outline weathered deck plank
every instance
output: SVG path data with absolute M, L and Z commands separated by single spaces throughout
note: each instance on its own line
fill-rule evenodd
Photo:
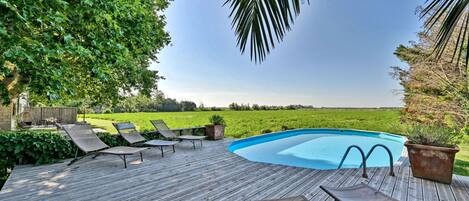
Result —
M 440 183 L 436 183 L 437 192 L 440 200 L 453 201 L 455 201 L 456 200 L 452 192 L 450 185 Z
M 409 189 L 407 195 L 407 200 L 410 201 L 416 201 L 423 200 L 423 192 L 422 183 L 422 179 L 414 177 L 410 176 L 412 177 L 409 177 Z M 410 167 L 409 170 L 409 175 L 412 174 L 411 171 Z
M 68 185 L 70 188 L 64 190 L 60 190 L 59 193 L 67 194 L 67 193 L 79 191 L 81 194 L 89 196 L 94 194 L 93 192 L 103 189 L 109 188 L 109 193 L 113 193 L 117 190 L 124 188 L 125 189 L 132 189 L 132 183 L 128 180 L 137 180 L 140 184 L 144 183 L 149 179 L 162 179 L 157 177 L 159 175 L 154 175 L 154 171 L 164 173 L 167 177 L 176 175 L 181 177 L 181 171 L 188 170 L 196 171 L 199 169 L 203 169 L 212 165 L 224 164 L 219 161 L 211 162 L 212 158 L 204 159 L 198 161 L 180 162 L 176 161 L 175 165 L 170 168 L 159 168 L 157 164 L 156 167 L 147 166 L 136 169 L 131 169 L 127 170 L 120 167 L 118 173 L 103 175 L 101 177 L 96 174 L 91 174 L 91 172 L 86 172 L 85 175 L 76 175 L 76 178 L 72 177 Z M 230 162 L 235 163 L 241 160 L 240 158 L 228 156 L 226 160 L 225 158 L 222 162 Z M 31 194 L 23 194 L 23 196 L 28 196 Z M 154 177 L 149 177 L 152 173 Z M 101 169 L 95 169 L 96 172 Z M 165 169 L 168 171 L 160 171 Z M 89 176 L 87 177 L 81 177 L 83 176 Z M 121 186 L 120 183 L 124 183 Z M 78 195 L 76 196 L 80 197 L 82 196 Z
M 267 183 L 280 174 L 284 173 L 285 169 L 283 168 L 275 168 L 275 169 L 272 174 L 262 177 L 258 177 L 256 181 L 248 185 L 244 185 L 249 188 L 238 189 L 234 191 L 232 191 L 230 195 L 226 195 L 225 197 L 219 199 L 222 200 L 231 200 L 242 199 L 246 200 L 247 198 L 248 197 L 260 191 L 266 183 Z
M 464 186 L 468 196 L 469 196 L 469 177 L 464 177 L 457 175 L 453 175 L 456 179 L 461 185 L 462 186 Z
M 300 173 L 303 169 L 304 168 L 294 168 L 294 169 L 276 177 L 263 184 L 263 187 L 257 192 L 253 195 L 245 198 L 248 200 L 256 200 L 263 199 L 269 194 L 283 186 L 288 182 L 286 181 L 291 181 L 290 179 L 296 174 Z
M 439 200 L 439 197 L 437 192 L 436 185 L 435 183 L 428 180 L 424 180 L 423 178 L 422 183 L 423 193 L 424 197 L 424 201 L 435 201 Z
M 456 200 L 460 201 L 467 200 L 468 194 L 468 192 L 466 188 L 465 190 L 465 185 L 461 181 L 456 178 L 451 185 L 451 189 L 453 193 Z
M 267 196 L 265 197 L 268 199 L 273 199 L 281 197 L 283 197 L 289 192 L 295 189 L 296 189 L 304 183 L 310 180 L 314 177 L 316 177 L 318 172 L 321 172 L 318 170 L 309 170 L 311 171 L 307 173 L 307 175 L 300 178 L 288 184 L 288 186 L 285 186 L 285 187 L 273 192 Z
M 245 179 L 249 179 L 247 172 L 251 172 L 259 170 L 262 171 L 269 168 L 257 163 L 252 165 L 250 164 L 239 169 L 238 167 L 235 171 L 231 170 L 221 170 L 225 173 L 218 176 L 213 177 L 207 176 L 201 178 L 205 178 L 201 181 L 200 180 L 200 185 L 196 185 L 193 183 L 188 186 L 181 186 L 181 189 L 170 194 L 160 197 L 162 199 L 174 200 L 180 198 L 183 200 L 187 200 L 190 198 L 183 199 L 181 198 L 189 196 L 196 194 L 204 194 L 206 195 L 208 191 L 212 188 L 214 188 L 219 185 L 225 185 L 229 183 L 233 183 L 233 181 L 241 181 Z M 259 176 L 263 176 L 267 174 L 262 174 Z M 208 174 L 212 174 L 212 172 L 208 172 Z M 250 166 L 247 168 L 245 167 Z
M 224 182 L 211 182 L 215 184 L 204 194 L 200 193 L 193 193 L 189 199 L 186 194 L 187 200 L 204 200 L 202 199 L 211 200 L 220 199 L 225 197 L 236 192 L 245 190 L 244 187 L 248 186 L 254 189 L 253 183 L 258 181 L 260 177 L 261 178 L 270 178 L 281 170 L 281 167 L 271 166 L 263 166 L 265 167 L 255 170 L 257 171 L 245 172 L 244 171 L 243 176 Z M 252 185 L 246 185 L 250 183 Z
M 407 166 L 405 167 L 401 167 L 399 172 L 397 173 L 396 174 L 396 178 L 397 177 L 395 185 L 393 189 L 392 196 L 394 198 L 398 200 L 406 200 L 409 188 L 408 186 L 409 184 L 409 167 Z
M 309 189 L 324 180 L 332 174 L 335 172 L 333 171 L 318 171 L 320 172 L 314 175 L 317 175 L 306 182 L 302 184 L 304 185 L 294 189 L 283 196 L 284 197 L 288 197 L 300 195 L 305 195 Z
M 256 200 L 268 198 L 272 199 L 300 195 L 304 195 L 311 200 L 333 200 L 320 189 L 319 185 L 334 187 L 344 187 L 364 182 L 399 200 L 447 200 L 452 201 L 469 200 L 469 178 L 456 176 L 452 185 L 439 184 L 413 177 L 406 158 L 401 158 L 395 165 L 396 177 L 388 176 L 389 168 L 368 168 L 369 179 L 361 178 L 361 169 L 317 170 L 253 162 L 249 161 L 227 151 L 226 146 L 232 141 L 225 140 L 221 141 L 207 141 L 202 149 L 193 150 L 190 144 L 177 144 L 177 152 L 173 154 L 168 153 L 163 159 L 156 150 L 147 150 L 144 154 L 145 161 L 141 164 L 137 157 L 132 157 L 128 169 L 123 169 L 121 160 L 112 156 L 104 156 L 94 160 L 86 159 L 70 167 L 65 163 L 37 166 L 19 166 L 14 169 L 10 177 L 0 192 L 0 200 L 231 200 Z
M 377 171 L 369 181 L 368 185 L 376 189 L 379 189 L 384 179 L 388 172 L 388 170 L 384 168 L 378 168 L 378 170 Z
M 232 198 L 235 200 L 239 199 L 240 200 L 248 200 L 252 199 L 252 196 L 256 196 L 259 193 L 265 193 L 264 191 L 269 189 L 269 187 L 276 186 L 280 182 L 284 181 L 287 177 L 291 175 L 292 171 L 299 171 L 299 168 L 289 167 L 288 170 L 283 168 L 271 175 L 263 182 L 254 182 L 257 184 L 253 185 L 253 189 L 249 189 L 249 191 L 247 192 L 244 190 L 248 190 L 247 188 L 238 188 L 237 192 L 238 191 L 241 191 L 240 198 Z M 247 185 L 250 186 L 252 185 Z
M 174 189 L 179 189 L 189 187 L 197 182 L 202 182 L 207 173 L 204 169 L 215 169 L 216 171 L 210 172 L 215 175 L 223 174 L 219 172 L 226 168 L 231 168 L 236 167 L 236 162 L 234 163 L 224 161 L 222 162 L 218 161 L 211 165 L 205 165 L 201 164 L 196 168 L 191 168 L 183 169 L 180 173 L 179 171 L 171 174 L 166 174 L 162 173 L 151 175 L 147 175 L 145 181 L 142 181 L 138 178 L 116 182 L 112 185 L 118 184 L 119 188 L 115 188 L 111 194 L 103 197 L 103 198 L 114 199 L 122 199 L 131 198 L 134 196 L 145 196 L 156 195 L 160 196 L 165 194 L 165 193 L 174 191 Z M 253 166 L 247 166 L 239 171 L 248 170 Z M 156 186 L 160 190 L 157 192 L 151 192 Z M 162 177 L 158 177 L 158 175 L 162 175 Z M 232 172 L 234 175 L 236 172 Z M 164 183 L 159 181 L 165 181 Z
M 329 177 L 322 181 L 317 183 L 317 184 L 312 186 L 312 188 L 310 188 L 308 193 L 305 196 L 306 198 L 310 200 L 314 200 L 313 198 L 319 194 L 324 192 L 318 187 L 321 185 L 332 187 L 335 187 L 338 180 L 343 177 L 346 173 L 351 173 L 349 172 L 353 169 L 340 169 L 338 170 L 333 172 Z

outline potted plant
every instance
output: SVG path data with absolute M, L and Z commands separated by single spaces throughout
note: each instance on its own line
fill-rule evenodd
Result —
M 207 135 L 209 139 L 214 140 L 224 139 L 224 134 L 225 122 L 222 116 L 218 115 L 214 115 L 209 118 L 210 125 L 206 125 L 206 135 Z
M 417 125 L 410 126 L 408 140 L 405 144 L 407 149 L 412 171 L 412 176 L 431 180 L 448 184 L 452 183 L 453 167 L 455 155 L 459 150 L 457 144 L 462 140 L 462 133 L 454 129 L 441 127 Z

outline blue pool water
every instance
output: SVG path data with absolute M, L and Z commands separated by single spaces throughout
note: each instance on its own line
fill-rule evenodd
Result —
M 405 140 L 403 137 L 386 133 L 350 130 L 328 129 L 300 129 L 288 131 L 268 134 L 235 141 L 228 148 L 230 151 L 247 159 L 253 161 L 292 166 L 319 169 L 336 169 L 346 150 L 351 145 L 357 145 L 363 149 L 365 154 L 376 144 L 382 144 L 388 147 L 391 151 L 395 162 L 400 158 L 403 148 Z M 389 156 L 383 148 L 378 147 L 373 152 L 367 161 L 367 167 L 380 167 L 389 166 Z M 352 149 L 343 164 L 342 168 L 355 168 L 360 166 L 362 160 L 358 150 Z

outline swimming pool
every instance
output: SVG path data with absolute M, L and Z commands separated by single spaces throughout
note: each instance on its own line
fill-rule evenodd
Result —
M 350 145 L 356 145 L 363 149 L 365 154 L 376 144 L 382 144 L 389 148 L 393 157 L 395 163 L 400 157 L 404 146 L 405 138 L 400 136 L 386 133 L 354 130 L 328 129 L 300 129 L 262 135 L 239 140 L 232 143 L 227 149 L 232 152 L 251 161 L 263 162 L 268 163 L 300 167 L 319 169 L 337 169 L 344 154 Z M 386 151 L 382 147 L 377 147 L 370 156 L 367 161 L 367 167 L 382 167 L 389 166 L 389 157 Z M 362 160 L 358 150 L 352 149 L 345 160 L 342 166 L 344 168 L 356 168 L 360 166 Z

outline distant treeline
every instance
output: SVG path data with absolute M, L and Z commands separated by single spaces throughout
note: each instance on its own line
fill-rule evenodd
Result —
M 219 111 L 226 110 L 226 108 L 211 106 L 213 107 L 205 107 L 203 103 L 200 103 L 197 109 L 199 111 Z
M 164 97 L 163 93 L 156 96 L 150 97 L 140 95 L 123 97 L 117 104 L 111 106 L 105 105 L 82 107 L 80 107 L 80 113 L 114 113 L 149 112 L 172 112 L 195 111 L 218 111 L 227 110 L 242 111 L 275 110 L 286 110 L 309 109 L 402 109 L 397 107 L 387 107 L 365 108 L 339 107 L 322 107 L 316 108 L 310 105 L 303 105 L 299 104 L 295 105 L 277 106 L 273 105 L 245 104 L 241 104 L 233 102 L 226 107 L 206 107 L 202 102 L 198 105 L 191 101 L 178 101 L 175 99 Z M 75 106 L 74 104 L 69 106 Z
M 141 95 L 137 95 L 135 96 L 130 96 L 122 98 L 117 104 L 109 106 L 109 105 L 88 106 L 84 106 L 80 107 L 80 113 L 113 113 L 136 112 L 172 112 L 191 111 L 195 111 L 198 109 L 196 104 L 191 101 L 178 101 L 175 99 L 167 98 L 161 95 L 156 97 L 149 97 Z
M 200 103 L 199 106 L 195 103 L 191 101 L 186 100 L 182 101 L 178 101 L 175 99 L 165 97 L 162 93 L 152 97 L 148 97 L 143 95 L 128 96 L 121 99 L 117 104 L 110 106 L 106 105 L 102 105 L 91 107 L 80 107 L 80 113 L 121 113 L 144 112 L 173 112 L 196 111 L 219 111 L 226 110 L 226 108 L 218 107 L 205 107 L 203 103 Z
M 248 110 L 287 110 L 306 109 L 310 109 L 314 108 L 313 106 L 309 105 L 293 105 L 281 106 L 265 105 L 252 104 L 254 105 L 247 104 L 244 104 L 232 103 L 227 107 L 231 110 L 241 111 Z
M 167 112 L 190 111 L 194 111 L 197 109 L 197 105 L 191 101 L 178 101 L 174 99 L 161 97 L 153 98 L 148 97 L 139 95 L 140 96 L 130 96 L 125 98 L 113 107 L 112 108 L 112 112 Z

